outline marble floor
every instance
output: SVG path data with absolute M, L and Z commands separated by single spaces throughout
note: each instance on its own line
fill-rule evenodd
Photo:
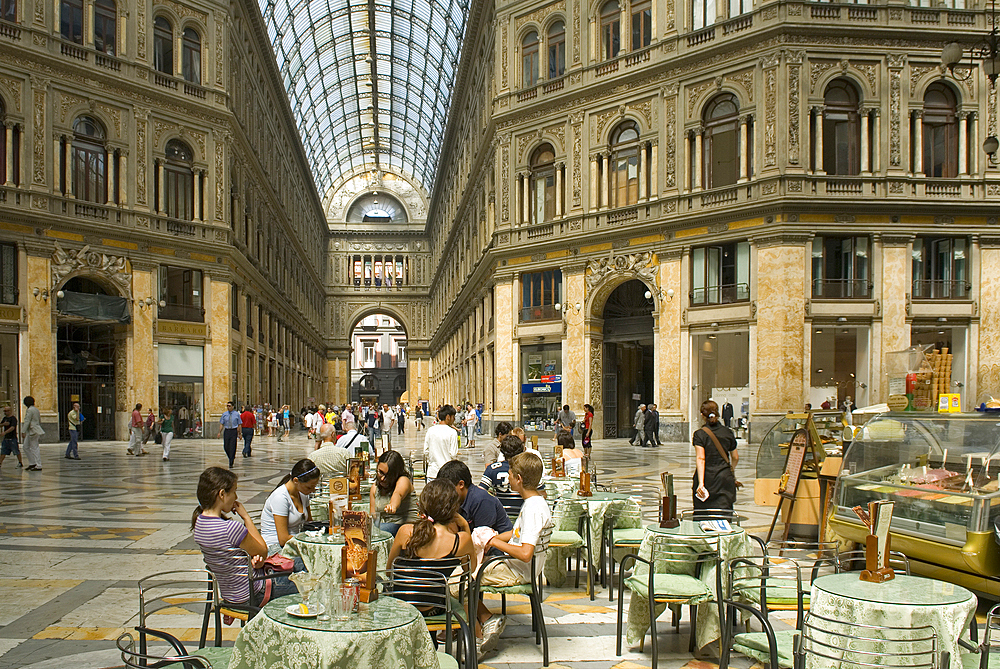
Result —
M 113 644 L 118 635 L 136 624 L 138 607 L 136 580 L 161 571 L 202 568 L 202 559 L 189 531 L 197 478 L 206 465 L 226 465 L 221 440 L 175 440 L 168 461 L 162 461 L 160 447 L 150 442 L 148 457 L 127 457 L 125 442 L 80 442 L 80 461 L 63 459 L 64 445 L 42 445 L 43 471 L 31 472 L 16 468 L 16 458 L 8 457 L 0 467 L 0 668 L 63 669 L 96 669 L 122 666 Z M 590 669 L 650 667 L 650 650 L 625 647 L 620 657 L 615 654 L 615 607 L 608 603 L 607 593 L 599 591 L 594 603 L 581 590 L 549 588 L 545 604 L 552 666 Z M 595 441 L 594 454 L 601 482 L 645 481 L 658 484 L 658 472 L 670 469 L 678 476 L 679 508 L 690 508 L 690 477 L 694 464 L 689 444 L 665 444 L 659 449 L 638 449 L 623 440 Z M 240 475 L 239 496 L 255 516 L 282 475 L 312 448 L 301 431 L 288 442 L 260 436 L 254 441 L 253 458 L 238 458 L 235 468 Z M 541 652 L 531 637 L 527 602 L 510 601 L 510 621 L 497 650 L 483 658 L 483 667 L 520 669 L 540 666 Z M 716 666 L 718 646 L 708 647 L 696 658 L 686 652 L 686 617 L 677 636 L 661 621 L 660 667 L 699 669 Z M 753 506 L 751 486 L 741 493 L 737 509 L 751 520 L 744 526 L 765 532 L 773 509 Z M 169 630 L 196 647 L 200 619 L 180 614 Z M 394 448 L 403 451 L 422 449 L 423 433 L 394 436 Z M 738 477 L 751 483 L 755 453 L 742 449 Z M 484 467 L 479 449 L 463 449 L 460 455 L 475 473 Z M 742 669 L 753 664 L 739 656 L 730 665 Z M 234 639 L 239 626 L 226 629 L 225 639 Z

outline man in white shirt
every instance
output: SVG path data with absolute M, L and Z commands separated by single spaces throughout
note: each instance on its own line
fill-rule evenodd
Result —
M 310 458 L 319 469 L 322 475 L 328 477 L 342 477 L 347 476 L 347 462 L 351 455 L 346 448 L 340 447 L 334 443 L 335 431 L 333 424 L 327 423 L 321 427 L 320 432 L 323 439 L 322 446 L 310 454 Z
M 426 432 L 423 452 L 426 464 L 426 480 L 430 481 L 437 477 L 440 467 L 456 457 L 458 450 L 458 442 L 457 433 L 454 426 L 456 411 L 452 405 L 443 405 L 438 412 L 438 423 L 430 427 Z
M 394 409 L 385 403 L 383 406 L 382 423 L 382 430 L 384 435 L 386 435 L 387 442 L 391 449 L 391 435 L 397 419 L 397 415 Z
M 467 447 L 471 448 L 475 446 L 475 433 L 476 425 L 478 421 L 478 417 L 472 404 L 468 403 L 463 421 L 463 425 L 465 429 L 465 434 L 467 441 Z
M 348 421 L 342 426 L 347 430 L 345 434 L 340 437 L 336 442 L 336 446 L 347 450 L 350 457 L 354 457 L 362 438 L 357 430 L 354 421 Z

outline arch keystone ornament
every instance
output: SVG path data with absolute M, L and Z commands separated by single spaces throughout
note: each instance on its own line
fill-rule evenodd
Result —
M 64 250 L 56 241 L 51 263 L 52 291 L 57 290 L 67 277 L 79 274 L 97 275 L 107 280 L 120 291 L 121 296 L 132 299 L 132 274 L 127 269 L 127 257 L 110 255 L 91 250 L 88 244 L 76 252 Z

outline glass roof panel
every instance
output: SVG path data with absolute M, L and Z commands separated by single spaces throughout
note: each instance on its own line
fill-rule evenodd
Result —
M 437 167 L 437 162 L 470 0 L 258 0 L 265 24 L 276 46 L 278 64 L 321 195 L 353 168 L 375 167 L 376 156 L 380 164 L 414 177 L 429 195 Z M 369 25 L 369 8 L 374 12 L 374 25 Z

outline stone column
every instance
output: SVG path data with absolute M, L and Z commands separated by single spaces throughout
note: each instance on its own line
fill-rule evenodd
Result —
M 601 209 L 607 209 L 610 205 L 609 191 L 611 167 L 611 155 L 610 153 L 602 160 L 604 167 L 601 177 L 601 186 L 602 190 Z
M 585 401 L 593 406 L 595 410 L 594 422 L 592 426 L 595 439 L 604 438 L 603 381 L 604 362 L 603 357 L 604 350 L 603 337 L 603 319 L 597 316 L 592 315 L 588 307 L 585 306 L 584 337 L 585 371 L 586 384 L 584 390 Z M 599 310 L 604 305 L 598 305 Z
M 694 183 L 693 190 L 698 191 L 702 189 L 703 157 L 703 140 L 704 128 L 699 128 L 695 130 L 694 139 L 695 140 L 694 153 L 693 179 Z
M 104 162 L 105 168 L 104 191 L 103 196 L 103 204 L 109 204 L 113 199 L 114 193 L 112 181 L 114 174 L 112 163 L 115 155 L 110 149 L 105 148 L 105 158 Z
M 144 408 L 158 408 L 158 371 L 153 349 L 154 309 L 145 305 L 144 300 L 151 295 L 155 300 L 158 294 L 157 285 L 157 265 L 150 263 L 144 263 L 132 259 L 132 295 L 133 299 L 132 310 L 131 337 L 123 342 L 128 348 L 128 375 L 129 383 L 127 404 L 131 406 L 138 402 L 142 403 Z M 222 328 L 212 326 L 213 333 L 219 331 L 228 335 L 229 321 L 227 316 Z M 206 383 L 206 416 L 210 416 L 209 412 L 217 409 L 207 402 L 209 390 Z M 228 343 L 227 346 L 226 365 L 224 369 L 228 369 Z M 226 312 L 228 316 L 228 302 L 226 298 Z M 209 436 L 217 436 L 213 433 L 209 432 Z M 223 293 L 227 298 L 229 293 Z
M 683 144 L 684 148 L 683 157 L 683 178 L 682 183 L 683 189 L 689 192 L 693 189 L 693 176 L 691 168 L 692 162 L 692 151 L 693 139 L 692 132 L 687 132 L 684 136 Z
M 978 364 L 975 369 L 977 388 L 981 393 L 1000 387 L 1000 302 L 992 298 L 1000 288 L 1000 237 L 990 237 L 980 236 L 979 284 L 980 306 L 978 350 Z M 971 351 L 977 346 L 969 337 L 968 347 Z
M 206 283 L 209 293 L 203 303 L 211 306 L 206 312 L 210 327 L 204 358 L 205 400 L 204 408 L 206 417 L 205 422 L 211 424 L 211 428 L 205 432 L 206 436 L 218 437 L 219 421 L 227 401 L 233 400 L 230 375 L 230 331 L 231 326 L 230 295 L 231 288 L 228 278 L 223 275 L 208 275 Z M 290 389 L 285 389 L 286 397 Z
M 886 353 L 903 350 L 910 346 L 910 326 L 908 322 L 907 305 L 911 288 L 911 284 L 910 235 L 883 235 L 875 236 L 876 259 L 881 255 L 881 262 L 872 266 L 882 268 L 876 279 L 876 294 L 881 304 L 881 317 L 873 322 L 871 359 L 873 368 L 870 376 L 871 382 L 869 401 L 874 403 L 887 401 L 889 391 L 882 383 L 885 372 Z
M 977 112 L 969 112 L 968 125 L 968 144 L 975 148 L 967 154 L 967 173 L 975 176 L 978 172 L 978 156 L 979 152 L 977 142 Z
M 869 138 L 869 117 L 867 109 L 861 109 L 861 143 L 860 147 L 861 155 L 861 164 L 860 168 L 862 174 L 869 174 L 869 149 L 870 145 Z
M 658 178 L 657 145 L 655 142 L 651 142 L 650 147 L 650 186 L 649 199 L 657 199 L 659 191 Z
M 564 164 L 558 162 L 555 166 L 555 188 L 556 192 L 555 211 L 556 218 L 561 218 L 563 214 L 563 178 Z
M 589 203 L 591 211 L 597 211 L 599 202 L 597 200 L 598 194 L 598 185 L 600 166 L 600 154 L 591 157 L 591 169 L 590 192 Z
M 119 179 L 118 183 L 119 193 L 119 204 L 124 207 L 128 202 L 128 187 L 129 179 L 127 153 L 126 149 L 118 151 L 118 171 Z
M 661 294 L 656 300 L 658 315 L 655 334 L 656 344 L 654 348 L 654 394 L 660 416 L 660 438 L 667 441 L 687 441 L 689 425 L 685 418 L 682 400 L 682 371 L 684 367 L 681 352 L 681 314 L 682 310 L 681 269 L 682 252 L 678 250 L 659 255 L 658 277 Z M 667 290 L 674 290 L 674 297 L 666 297 Z
M 495 412 L 497 420 L 514 420 L 520 386 L 517 342 L 515 338 L 515 328 L 517 321 L 514 277 L 498 277 L 494 288 L 495 302 L 495 382 L 497 387 Z
M 165 204 L 166 200 L 165 187 L 165 175 L 164 164 L 162 160 L 158 159 L 155 162 L 155 168 L 157 172 L 158 191 L 157 206 L 157 212 L 161 214 L 165 214 Z
M 958 127 L 959 131 L 958 150 L 958 162 L 957 171 L 960 176 L 968 174 L 968 155 L 967 146 L 968 138 L 967 134 L 968 126 L 968 112 L 957 112 Z
M 5 154 L 5 176 L 6 174 L 5 186 L 10 187 L 14 185 L 14 177 L 13 131 L 13 124 L 9 123 L 5 125 L 5 145 L 6 149 Z
M 739 169 L 739 182 L 742 183 L 748 181 L 749 165 L 748 115 L 742 115 L 739 121 L 740 162 Z
M 66 170 L 65 175 L 66 191 L 65 195 L 71 198 L 75 197 L 74 186 L 74 173 L 72 141 L 72 137 L 66 137 L 66 141 L 64 147 L 64 153 Z
M 751 303 L 751 314 L 756 309 L 756 337 L 751 337 L 751 365 L 756 371 L 756 378 L 752 385 L 750 413 L 756 417 L 754 432 L 759 440 L 789 408 L 797 408 L 804 404 L 809 377 L 805 364 L 805 302 L 802 297 L 806 281 L 809 235 L 788 233 L 756 239 L 757 257 L 756 276 L 768 278 L 757 282 L 756 300 Z
M 881 140 L 880 117 L 881 109 L 877 107 L 874 110 L 872 152 L 871 165 L 873 173 L 879 173 L 881 164 L 881 150 L 882 144 Z
M 565 324 L 562 345 L 562 372 L 563 404 L 569 404 L 573 411 L 580 412 L 586 399 L 586 370 L 584 357 L 579 353 L 584 350 L 584 317 L 585 287 L 584 282 L 585 264 L 579 263 L 563 265 L 564 305 L 562 309 Z M 575 309 L 576 303 L 581 305 L 580 312 Z
M 349 340 L 338 339 L 335 345 L 331 345 L 327 352 L 325 375 L 326 385 L 328 389 L 328 400 L 341 405 L 351 401 L 352 386 L 350 372 L 352 351 Z M 411 357 L 408 361 L 408 371 L 413 364 L 413 360 Z
M 923 160 L 923 131 L 922 122 L 923 110 L 916 110 L 913 112 L 915 131 L 915 138 L 913 150 L 913 175 L 924 175 Z
M 824 136 L 823 128 L 824 122 L 824 110 L 822 106 L 818 106 L 814 108 L 816 122 L 815 125 L 815 139 L 814 146 L 815 154 L 814 158 L 815 164 L 815 173 L 821 175 L 826 175 L 824 161 Z
M 21 379 L 21 396 L 30 395 L 34 397 L 46 434 L 42 439 L 46 442 L 58 442 L 58 409 L 56 347 L 56 332 L 54 320 L 55 295 L 51 295 L 49 299 L 35 298 L 32 294 L 33 288 L 52 291 L 50 266 L 51 248 L 29 242 L 25 244 L 26 256 L 26 285 L 21 292 L 25 313 L 25 328 L 20 335 Z M 23 417 L 25 406 L 13 406 L 16 416 Z
M 193 217 L 195 221 L 203 221 L 202 200 L 202 172 L 197 170 L 193 172 Z
M 531 202 L 532 198 L 530 190 L 531 186 L 530 173 L 522 173 L 522 195 L 523 215 L 522 222 L 526 224 L 531 223 Z
M 638 197 L 639 201 L 644 201 L 647 196 L 646 178 L 647 179 L 646 143 L 640 143 L 638 150 L 638 174 L 639 186 Z

